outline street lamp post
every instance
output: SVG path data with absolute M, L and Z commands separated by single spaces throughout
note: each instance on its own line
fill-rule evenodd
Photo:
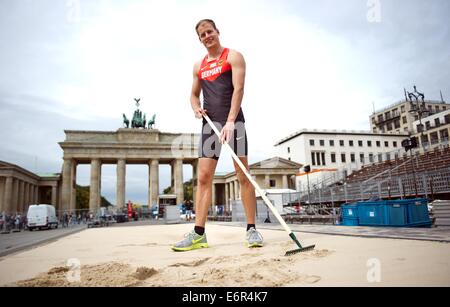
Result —
M 307 180 L 308 192 L 308 204 L 312 203 L 311 202 L 310 195 L 310 188 L 309 177 L 309 173 L 311 170 L 310 165 L 306 165 L 305 167 L 304 165 L 304 170 L 307 176 Z
M 418 115 L 420 131 L 416 131 L 421 133 L 420 134 L 420 141 L 423 148 L 425 149 L 425 147 L 423 143 L 423 136 L 424 136 L 423 132 L 424 130 L 422 122 L 423 115 L 425 115 L 429 114 L 429 110 L 427 110 L 425 105 L 424 98 L 424 94 L 417 91 L 417 89 L 415 85 L 414 86 L 414 92 L 412 93 L 408 93 L 409 100 L 412 104 L 412 108 L 409 112 L 413 114 L 417 114 Z M 413 101 L 413 97 L 414 99 L 416 101 Z M 422 101 L 419 101 L 419 97 L 420 99 Z M 413 129 L 414 131 L 414 126 Z

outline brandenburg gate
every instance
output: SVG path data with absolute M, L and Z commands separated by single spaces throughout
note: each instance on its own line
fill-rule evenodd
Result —
M 158 202 L 159 186 L 159 165 L 168 163 L 171 167 L 172 187 L 178 204 L 184 201 L 183 180 L 183 164 L 190 164 L 193 168 L 194 197 L 196 192 L 199 134 L 187 134 L 165 133 L 155 129 L 146 129 L 145 123 L 143 129 L 129 128 L 121 128 L 114 132 L 94 131 L 65 131 L 65 140 L 59 144 L 63 150 L 62 193 L 60 210 L 72 211 L 76 210 L 76 169 L 79 164 L 90 164 L 91 168 L 90 175 L 90 198 L 89 205 L 90 211 L 95 212 L 100 208 L 101 194 L 101 167 L 105 164 L 117 164 L 117 179 L 116 202 L 117 209 L 125 206 L 126 164 L 143 164 L 148 166 L 149 173 L 148 182 L 148 207 Z

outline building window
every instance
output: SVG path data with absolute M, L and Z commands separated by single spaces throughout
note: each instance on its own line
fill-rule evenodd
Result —
M 430 105 L 428 105 L 428 109 L 432 114 L 432 106 Z
M 446 106 L 442 106 L 442 109 L 445 110 L 447 109 Z
M 363 147 L 363 141 L 361 140 L 358 141 L 358 146 L 361 147 Z
M 430 140 L 432 145 L 439 143 L 438 132 L 434 132 L 430 134 Z
M 355 158 L 355 154 L 351 153 L 350 155 L 350 159 L 352 163 L 356 162 Z
M 290 147 L 287 147 L 287 152 L 290 153 Z
M 439 127 L 440 125 L 440 118 L 435 118 L 434 122 L 435 120 L 435 127 Z
M 381 142 L 380 141 L 376 141 L 376 145 L 377 147 L 381 147 Z
M 402 123 L 405 124 L 407 123 L 407 118 L 408 117 L 404 116 L 402 118 Z
M 344 140 L 340 140 L 339 142 L 341 147 L 345 146 L 344 145 Z
M 393 141 L 393 147 L 396 148 L 397 148 L 397 142 L 395 141 Z
M 435 106 L 435 111 L 438 113 L 440 111 L 440 107 L 439 106 Z
M 444 116 L 444 118 L 445 124 L 449 124 L 450 122 L 450 114 L 448 114 Z
M 360 163 L 364 163 L 364 154 L 362 153 L 360 153 Z
M 373 133 L 377 133 L 377 128 L 374 127 L 373 129 Z
M 390 160 L 390 153 L 386 153 L 386 160 Z
M 389 142 L 387 141 L 385 141 L 384 144 L 385 147 L 389 147 Z
M 344 163 L 346 162 L 346 157 L 345 153 L 342 153 L 341 156 L 341 162 Z
M 320 146 L 325 146 L 325 141 L 323 140 L 318 141 L 320 142 Z
M 405 106 L 403 106 L 405 105 L 401 106 L 401 113 L 404 113 L 405 111 Z
M 310 146 L 314 146 L 314 142 L 315 143 L 313 139 L 311 139 L 309 140 Z
M 430 122 L 428 120 L 425 124 L 426 129 L 429 130 L 431 126 Z
M 335 153 L 331 153 L 331 161 L 332 163 L 336 163 L 336 154 Z
M 334 146 L 334 140 L 330 140 L 329 142 L 330 146 Z
M 428 136 L 429 135 L 425 134 L 421 136 L 421 142 L 423 147 L 427 147 L 429 144 Z
M 372 147 L 372 142 L 371 141 L 367 141 L 367 145 L 368 147 Z
M 385 113 L 385 119 L 387 120 L 391 119 L 391 115 L 389 114 L 391 114 L 389 110 L 388 112 Z
M 443 129 L 445 130 L 440 130 L 440 134 L 441 142 L 447 142 L 449 140 L 449 136 L 448 129 Z
M 375 124 L 375 117 L 372 117 L 371 120 L 372 124 Z
M 327 165 L 326 164 L 325 157 L 325 152 L 322 152 L 321 155 L 321 161 L 323 166 Z
M 315 158 L 315 153 L 313 152 L 311 152 L 311 163 L 314 167 L 316 165 Z
M 387 131 L 391 131 L 392 129 L 392 122 L 388 122 L 386 125 L 387 129 Z
M 397 118 L 394 122 L 394 128 L 396 129 L 400 128 L 400 120 L 398 119 Z
M 383 121 L 383 115 L 381 114 L 382 115 L 378 115 L 378 123 L 384 122 Z
M 352 140 L 349 141 L 349 146 L 352 147 L 354 146 L 354 141 Z
M 274 180 L 270 179 L 270 187 L 272 188 L 276 187 L 276 180 Z
M 372 163 L 374 162 L 374 156 L 371 152 L 369 155 L 369 162 Z
M 379 153 L 378 156 L 378 162 L 382 162 L 383 161 L 382 157 L 382 153 Z
M 424 131 L 423 126 L 423 124 L 419 124 L 415 127 L 417 128 L 417 132 L 423 132 Z

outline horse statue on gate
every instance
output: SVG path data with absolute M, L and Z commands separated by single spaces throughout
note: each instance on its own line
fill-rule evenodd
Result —
M 156 114 L 154 114 L 152 118 L 149 120 L 148 125 L 148 129 L 153 129 L 153 126 L 155 123 Z
M 126 116 L 127 115 L 123 114 L 123 124 L 127 127 L 125 128 L 129 128 L 129 121 Z
M 129 128 L 131 123 L 131 128 L 153 129 L 153 124 L 154 126 L 155 122 L 156 113 L 147 123 L 146 114 L 142 112 L 139 108 L 140 104 L 140 97 L 139 99 L 135 98 L 136 105 L 137 109 L 135 110 L 131 120 L 132 121 L 128 120 L 125 114 L 123 114 L 123 125 L 127 128 Z

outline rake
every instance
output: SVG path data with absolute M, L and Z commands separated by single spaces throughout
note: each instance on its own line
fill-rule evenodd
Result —
M 298 240 L 295 235 L 280 215 L 277 209 L 272 205 L 271 201 L 267 198 L 266 194 L 262 191 L 258 184 L 253 179 L 245 167 L 227 142 L 223 144 L 225 146 L 232 156 L 233 160 L 237 163 L 242 171 L 258 193 L 259 193 L 266 204 L 283 227 L 289 235 L 290 238 L 295 242 L 298 247 L 297 249 L 291 250 L 286 252 L 284 256 L 289 256 L 298 253 L 314 249 L 315 245 L 303 247 Z M 218 138 L 220 139 L 220 133 L 216 126 L 215 126 L 207 114 L 203 114 L 203 116 L 207 122 L 214 131 Z

